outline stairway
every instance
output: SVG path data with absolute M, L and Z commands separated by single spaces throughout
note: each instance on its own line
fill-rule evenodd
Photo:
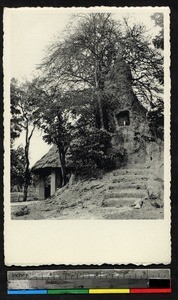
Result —
M 111 179 L 111 183 L 108 188 L 109 189 L 105 191 L 104 198 L 102 203 L 102 207 L 106 207 L 120 209 L 126 209 L 140 208 L 144 199 L 147 195 L 146 190 L 149 171 L 144 165 L 136 165 L 125 168 L 122 168 L 112 172 Z

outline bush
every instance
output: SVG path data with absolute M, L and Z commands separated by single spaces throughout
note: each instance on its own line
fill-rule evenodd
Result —
M 153 137 L 158 138 L 162 140 L 164 140 L 164 119 L 163 108 L 163 104 L 164 103 L 160 102 L 157 108 L 157 110 L 149 112 L 148 115 L 149 124 L 151 133 Z
M 111 149 L 111 152 L 109 156 L 108 154 L 107 160 L 107 164 L 106 162 L 105 168 L 107 171 L 115 169 L 120 167 L 126 164 L 127 160 L 127 150 L 125 148 L 122 148 L 118 149 Z
M 102 173 L 98 170 L 103 170 L 108 171 L 113 169 L 117 167 L 118 161 L 122 162 L 126 154 L 124 149 L 123 153 L 120 151 L 113 151 L 111 141 L 112 137 L 110 133 L 104 130 L 94 128 L 87 129 L 81 133 L 77 130 L 70 146 L 70 152 L 68 157 L 69 165 L 68 165 L 73 171 L 76 175 L 87 178 L 92 177 L 96 177 Z

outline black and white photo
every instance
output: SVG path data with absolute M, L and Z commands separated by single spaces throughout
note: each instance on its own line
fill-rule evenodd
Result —
M 111 224 L 117 224 L 117 229 L 124 229 L 123 236 L 127 230 L 126 221 L 132 228 L 132 223 L 144 228 L 145 222 L 159 222 L 169 227 L 170 207 L 170 85 L 169 12 L 169 8 L 120 8 L 99 7 L 95 8 L 38 8 L 6 9 L 4 18 L 5 30 L 4 59 L 5 81 L 5 119 L 6 125 L 5 156 L 7 160 L 5 186 L 7 195 L 5 200 L 6 216 L 11 223 L 33 225 L 33 221 L 45 224 L 50 221 L 61 227 L 64 220 L 67 224 L 84 221 L 89 225 L 96 221 Z

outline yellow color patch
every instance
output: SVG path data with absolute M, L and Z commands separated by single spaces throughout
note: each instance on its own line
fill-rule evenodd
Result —
M 130 293 L 130 289 L 89 289 L 89 294 L 110 294 L 125 293 Z

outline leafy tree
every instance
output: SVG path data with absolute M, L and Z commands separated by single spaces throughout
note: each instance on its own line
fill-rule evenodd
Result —
M 15 139 L 19 137 L 22 131 L 22 127 L 20 126 L 21 116 L 21 112 L 17 105 L 16 104 L 16 99 L 15 97 L 11 97 L 10 110 L 11 108 L 11 132 L 10 130 L 11 138 L 11 145 L 12 145 Z M 15 90 L 18 83 L 16 79 L 14 78 L 12 79 L 11 90 L 11 95 L 15 95 L 16 91 Z
M 33 80 L 33 90 L 34 94 L 38 99 L 38 127 L 42 129 L 44 134 L 43 139 L 49 144 L 54 144 L 58 147 L 59 157 L 61 167 L 62 179 L 62 187 L 66 184 L 67 180 L 66 167 L 66 153 L 68 149 L 70 142 L 71 135 L 70 133 L 72 126 L 70 120 L 70 110 L 66 108 L 66 102 L 69 103 L 70 101 L 69 97 L 66 97 L 65 94 L 62 94 L 58 84 L 49 85 L 44 78 L 39 79 L 37 78 Z
M 11 123 L 11 137 L 15 138 L 19 136 L 22 130 L 26 131 L 25 132 L 25 145 L 24 149 L 25 157 L 24 183 L 24 192 L 23 201 L 27 200 L 28 187 L 30 182 L 29 153 L 30 142 L 35 129 L 37 124 L 39 120 L 37 114 L 38 109 L 36 105 L 38 99 L 32 94 L 32 87 L 30 82 L 26 82 L 22 84 L 19 84 L 16 79 L 12 79 L 11 84 L 11 116 L 12 114 Z
M 67 180 L 66 167 L 66 153 L 68 149 L 69 145 L 70 137 L 70 126 L 71 126 L 68 120 L 68 114 L 64 112 L 61 111 L 59 106 L 58 103 L 53 103 L 46 111 L 42 118 L 43 118 L 43 123 L 41 127 L 44 131 L 44 134 L 43 139 L 48 143 L 57 145 L 58 150 L 59 154 L 59 158 L 61 167 L 62 179 L 62 186 L 66 185 Z
M 21 146 L 20 146 L 16 149 L 11 148 L 11 187 L 17 186 L 19 188 L 17 189 L 22 189 L 22 187 L 24 183 L 24 179 L 25 163 L 25 157 L 24 148 Z

